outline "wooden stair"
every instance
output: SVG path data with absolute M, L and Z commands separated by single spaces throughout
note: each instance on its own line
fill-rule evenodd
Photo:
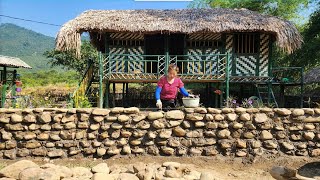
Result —
M 278 104 L 275 97 L 271 86 L 267 84 L 256 84 L 257 91 L 259 99 L 261 100 L 263 104 L 270 106 L 277 107 L 278 109 Z

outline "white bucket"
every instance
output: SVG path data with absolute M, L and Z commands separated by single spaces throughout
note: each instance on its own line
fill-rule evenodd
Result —
M 182 101 L 185 107 L 189 107 L 192 108 L 197 107 L 199 106 L 200 98 L 194 98 L 185 97 L 181 99 L 183 100 Z

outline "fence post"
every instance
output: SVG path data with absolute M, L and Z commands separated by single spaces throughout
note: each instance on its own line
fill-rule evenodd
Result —
M 1 96 L 2 94 L 1 101 L 1 106 L 3 109 L 5 104 L 6 98 L 6 92 L 7 86 L 6 81 L 2 86 L 2 91 L 1 89 L 2 93 Z
M 169 54 L 169 37 L 166 33 L 165 38 L 165 68 L 164 72 L 165 70 L 165 75 L 167 75 L 167 71 L 169 64 L 169 57 L 170 59 Z
M 303 108 L 303 99 L 304 85 L 304 77 L 303 73 L 304 71 L 304 67 L 301 67 L 300 70 L 301 85 L 300 88 L 300 108 Z
M 230 76 L 229 67 L 230 69 L 229 65 L 230 57 L 228 51 L 226 55 L 227 56 L 226 69 L 226 99 L 227 107 L 229 107 L 228 101 L 229 95 L 229 86 Z
M 103 53 L 99 52 L 99 108 L 103 108 L 103 86 L 102 82 L 103 76 L 103 67 L 102 58 L 102 54 Z

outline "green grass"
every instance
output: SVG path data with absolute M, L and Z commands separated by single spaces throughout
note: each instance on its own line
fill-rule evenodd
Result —
M 21 74 L 21 80 L 23 83 L 23 87 L 39 87 L 49 85 L 61 84 L 61 83 L 72 86 L 76 86 L 78 83 L 80 78 L 76 71 L 72 71 L 60 72 L 53 70 L 49 70 L 51 71 L 42 71 L 25 73 Z

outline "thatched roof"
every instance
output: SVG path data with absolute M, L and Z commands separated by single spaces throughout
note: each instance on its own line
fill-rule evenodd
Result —
M 317 68 L 314 68 L 307 72 L 304 77 L 304 82 L 309 84 L 312 83 L 320 83 L 320 67 L 315 67 Z
M 20 59 L 19 58 L 6 56 L 0 55 L 0 66 L 11 67 L 19 68 L 19 67 L 31 69 L 33 68 L 26 63 Z
M 82 32 L 96 33 L 111 32 L 129 32 L 152 33 L 196 33 L 209 32 L 216 33 L 239 32 L 264 32 L 274 35 L 277 45 L 285 51 L 290 53 L 301 46 L 302 40 L 301 36 L 295 26 L 290 22 L 279 18 L 261 14 L 245 9 L 228 9 L 217 8 L 213 9 L 193 9 L 171 10 L 89 10 L 84 12 L 74 19 L 63 25 L 58 34 L 56 40 L 56 50 L 65 50 L 76 49 L 79 54 L 81 43 L 80 36 Z

